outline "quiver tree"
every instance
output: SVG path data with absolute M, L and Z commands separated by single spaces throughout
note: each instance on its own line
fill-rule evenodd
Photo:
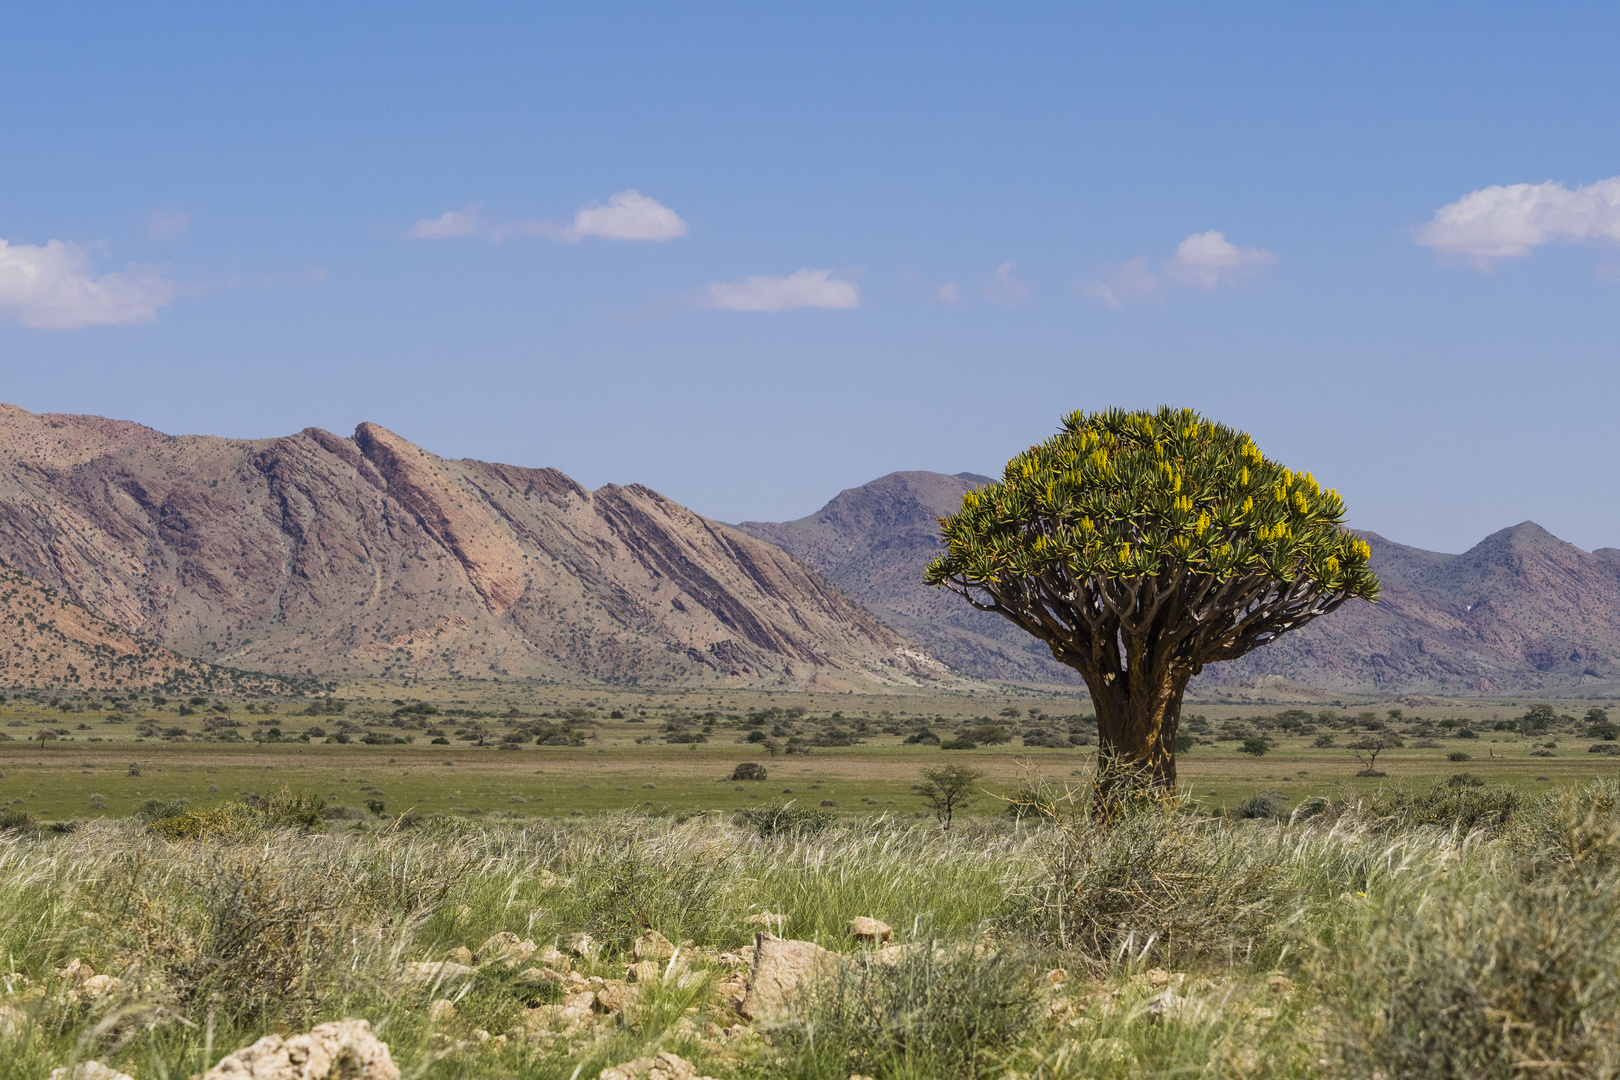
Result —
M 1048 644 L 1055 659 L 1079 671 L 1089 689 L 1097 711 L 1101 795 L 1119 791 L 1120 784 L 1174 787 L 1176 777 L 1174 751 L 1182 698 L 1189 681 L 1209 663 L 1234 659 L 1358 597 L 1374 602 L 1380 585 L 1369 567 L 1370 547 L 1345 528 L 1342 499 L 1313 480 L 1266 458 L 1247 434 L 1206 420 L 1191 410 L 1161 409 L 1154 413 L 1117 410 L 1067 416 L 1059 434 L 1009 461 L 1002 480 L 965 494 L 960 512 L 939 522 L 948 549 L 925 568 L 925 583 L 957 592 L 979 609 L 997 613 Z

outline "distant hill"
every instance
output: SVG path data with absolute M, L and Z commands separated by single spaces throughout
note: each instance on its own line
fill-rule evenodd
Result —
M 641 485 L 587 490 L 556 470 L 440 458 L 375 424 L 361 424 L 351 439 L 313 428 L 281 438 L 249 440 L 167 435 L 139 425 L 95 417 L 36 414 L 0 405 L 0 559 L 127 632 L 214 662 L 288 674 L 570 679 L 822 689 L 879 688 L 953 676 L 783 551 L 682 507 Z
M 1620 692 L 1620 549 L 1585 552 L 1527 522 L 1493 534 L 1461 556 L 1423 551 L 1364 532 L 1385 589 L 1377 606 L 1356 601 L 1244 658 L 1207 669 L 1198 686 L 1283 679 L 1344 692 L 1483 694 L 1529 691 L 1606 694 Z M 815 514 L 786 523 L 744 522 L 738 528 L 790 550 L 882 619 L 964 673 L 984 678 L 1077 683 L 1074 673 L 1053 661 L 1045 647 L 998 617 L 975 611 L 954 595 L 921 585 L 921 569 L 938 549 L 936 518 L 958 510 L 962 494 L 989 477 L 900 471 L 841 493 Z
M 992 479 L 972 473 L 949 475 L 923 471 L 894 472 L 859 487 L 846 490 L 810 516 L 784 523 L 743 522 L 736 528 L 783 547 L 862 604 L 877 617 L 959 671 L 980 678 L 1077 683 L 1075 672 L 1053 660 L 1047 649 L 1003 618 L 973 609 L 955 595 L 921 585 L 922 568 L 939 550 L 937 518 L 959 510 L 963 493 Z
M 280 678 L 235 670 L 183 657 L 152 642 L 138 638 L 69 601 L 10 566 L 0 563 L 0 686 L 10 690 L 41 688 L 104 691 L 157 690 L 172 694 L 270 693 L 295 694 L 318 688 L 313 680 Z
M 1528 521 L 1492 534 L 1461 555 L 1446 555 L 1397 544 L 1371 533 L 1361 533 L 1373 548 L 1373 564 L 1385 586 L 1378 605 L 1355 602 L 1222 669 L 1221 679 L 1278 674 L 1327 689 L 1461 694 L 1536 691 L 1602 695 L 1620 691 L 1620 550 L 1610 547 L 1587 553 Z

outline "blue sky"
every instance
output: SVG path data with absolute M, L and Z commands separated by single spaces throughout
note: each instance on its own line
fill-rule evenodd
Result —
M 7 160 L 0 187 L 0 399 L 37 411 L 101 413 L 175 432 L 260 437 L 375 420 L 441 454 L 559 467 L 587 485 L 641 482 L 720 520 L 796 518 L 845 488 L 897 469 L 992 472 L 1073 408 L 1183 404 L 1253 432 L 1264 451 L 1344 492 L 1354 524 L 1410 544 L 1455 551 L 1527 517 L 1585 548 L 1619 545 L 1620 397 L 1620 8 L 1613 5 L 853 4 L 356 5 L 37 5 L 7 10 L 0 120 Z

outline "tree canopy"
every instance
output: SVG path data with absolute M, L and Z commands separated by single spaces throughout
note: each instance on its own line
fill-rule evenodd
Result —
M 1163 408 L 1153 412 L 1116 410 L 1067 415 L 1058 434 L 1010 460 L 1000 481 L 968 492 L 958 513 L 940 521 L 947 550 L 925 568 L 925 583 L 954 590 L 980 609 L 998 613 L 1049 644 L 1055 658 L 1079 670 L 1097 703 L 1103 755 L 1148 767 L 1159 783 L 1174 781 L 1174 734 L 1185 684 L 1208 663 L 1233 659 L 1357 597 L 1374 602 L 1379 588 L 1368 544 L 1345 528 L 1343 500 L 1313 478 L 1265 457 L 1248 434 L 1205 419 L 1191 410 Z

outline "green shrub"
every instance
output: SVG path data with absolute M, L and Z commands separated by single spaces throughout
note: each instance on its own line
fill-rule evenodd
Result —
M 871 1075 L 975 1078 L 1001 1074 L 1000 1059 L 1037 1020 L 1043 1007 L 1033 964 L 1017 953 L 967 945 L 942 948 L 930 941 L 906 952 L 897 962 L 885 962 L 864 954 L 841 966 L 838 976 L 813 996 L 802 1024 L 792 1033 L 796 1048 L 789 1075 L 844 1078 L 852 1072 Z
M 8 807 L 0 810 L 0 832 L 15 830 L 22 830 L 34 827 L 36 823 L 34 816 L 19 808 Z
M 740 817 L 753 826 L 761 837 L 768 838 L 783 835 L 817 833 L 829 827 L 837 818 L 826 810 L 797 805 L 794 801 L 771 803 L 759 808 L 743 811 Z
M 1288 815 L 1288 803 L 1286 797 L 1277 791 L 1254 792 L 1243 799 L 1233 811 L 1232 816 L 1242 819 L 1260 819 L 1275 820 Z
M 1389 827 L 1404 828 L 1427 826 L 1468 831 L 1483 829 L 1489 832 L 1498 832 L 1507 827 L 1523 804 L 1523 797 L 1516 790 L 1504 786 L 1490 785 L 1467 773 L 1459 773 L 1423 792 L 1396 792 L 1368 804 L 1365 810 Z
M 1620 1032 L 1620 970 L 1611 960 L 1620 950 L 1620 832 L 1612 806 L 1560 795 L 1540 805 L 1538 827 L 1549 841 L 1484 888 L 1472 874 L 1442 873 L 1424 877 L 1422 886 L 1388 900 L 1377 921 L 1346 937 L 1332 959 L 1330 983 L 1343 998 L 1330 1030 L 1345 1075 L 1405 1077 L 1463 1077 L 1499 1080 L 1535 1074 L 1592 1077 L 1616 1075 L 1615 1045 Z M 1584 792 L 1607 803 L 1611 790 Z

